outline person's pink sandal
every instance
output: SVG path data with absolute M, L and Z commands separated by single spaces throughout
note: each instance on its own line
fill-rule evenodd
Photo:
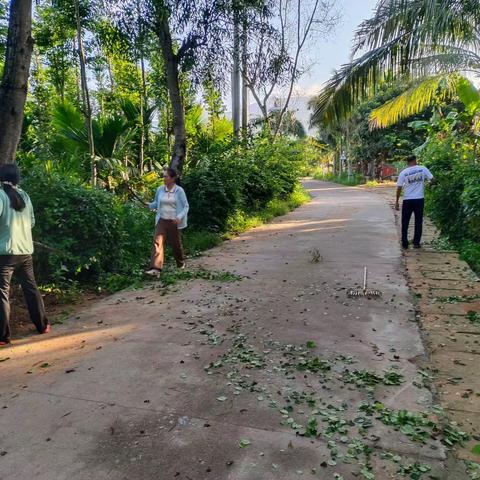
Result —
M 48 324 L 43 331 L 43 332 L 40 333 L 42 334 L 47 334 L 51 332 L 51 326 L 52 325 Z

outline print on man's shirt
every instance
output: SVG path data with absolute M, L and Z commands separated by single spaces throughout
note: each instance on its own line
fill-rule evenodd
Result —
M 410 184 L 419 182 L 423 182 L 425 180 L 424 176 L 424 172 L 422 170 L 418 171 L 417 171 L 407 174 L 405 179 L 406 183 Z

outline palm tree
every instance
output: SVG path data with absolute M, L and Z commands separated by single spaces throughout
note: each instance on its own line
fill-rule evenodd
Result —
M 92 129 L 96 152 L 96 161 L 99 167 L 99 176 L 107 181 L 113 170 L 128 175 L 128 168 L 131 163 L 129 156 L 131 143 L 136 129 L 126 118 L 115 115 L 113 116 L 100 116 L 92 120 Z M 56 132 L 56 136 L 54 144 L 57 152 L 62 152 L 73 159 L 82 160 L 89 151 L 88 132 L 81 113 L 75 105 L 66 102 L 56 105 L 52 118 L 52 123 Z M 137 170 L 136 165 L 132 170 Z
M 478 92 L 463 75 L 480 72 L 480 0 L 380 0 L 373 17 L 360 25 L 355 36 L 352 61 L 334 74 L 318 97 L 312 103 L 313 110 L 312 123 L 335 123 L 349 114 L 356 103 L 375 93 L 381 84 L 393 80 L 404 79 L 414 84 L 398 97 L 372 112 L 372 127 L 386 127 L 401 119 L 420 112 L 437 99 L 457 94 L 466 98 L 478 97 Z

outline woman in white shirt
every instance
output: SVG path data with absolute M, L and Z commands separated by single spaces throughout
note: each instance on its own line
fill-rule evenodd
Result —
M 178 176 L 174 169 L 169 168 L 164 171 L 164 185 L 158 188 L 156 192 L 155 199 L 147 206 L 152 210 L 156 210 L 156 224 L 154 240 L 150 264 L 150 269 L 146 273 L 150 275 L 159 275 L 163 268 L 164 262 L 164 252 L 165 242 L 168 242 L 171 247 L 178 268 L 185 269 L 185 260 L 181 237 L 181 232 L 187 225 L 187 217 L 189 206 L 184 190 L 177 183 Z

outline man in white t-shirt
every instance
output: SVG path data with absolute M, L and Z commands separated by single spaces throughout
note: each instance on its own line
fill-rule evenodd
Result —
M 403 170 L 400 174 L 397 183 L 396 203 L 395 208 L 399 211 L 399 201 L 403 188 L 402 219 L 402 248 L 407 249 L 409 245 L 408 236 L 408 229 L 412 213 L 415 215 L 415 225 L 413 243 L 414 248 L 420 248 L 420 244 L 423 226 L 424 200 L 424 186 L 426 181 L 431 181 L 434 177 L 426 167 L 417 164 L 417 158 L 412 155 L 407 158 L 408 167 Z

